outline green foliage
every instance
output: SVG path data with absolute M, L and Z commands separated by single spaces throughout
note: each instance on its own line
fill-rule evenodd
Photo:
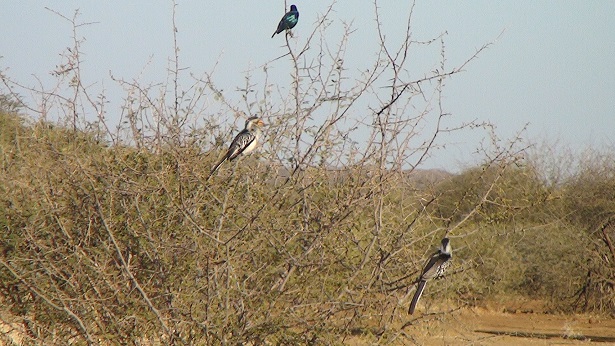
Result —
M 431 207 L 432 211 L 444 224 L 449 225 L 460 221 L 469 214 L 475 212 L 471 218 L 475 223 L 510 223 L 519 220 L 526 222 L 531 222 L 533 217 L 543 217 L 538 215 L 543 207 L 544 202 L 548 198 L 549 192 L 542 182 L 538 179 L 538 174 L 529 164 L 522 167 L 515 165 L 508 165 L 503 167 L 486 164 L 480 167 L 471 168 L 441 183 L 437 188 L 436 193 L 442 195 L 441 199 Z

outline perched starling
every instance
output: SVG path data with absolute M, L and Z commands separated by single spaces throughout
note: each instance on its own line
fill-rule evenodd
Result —
M 272 38 L 277 34 L 285 30 L 289 30 L 295 27 L 298 22 L 299 14 L 296 5 L 291 5 L 290 10 L 281 19 L 275 32 L 273 33 Z

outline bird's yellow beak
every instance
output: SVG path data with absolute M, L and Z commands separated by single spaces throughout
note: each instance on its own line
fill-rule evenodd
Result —
M 259 126 L 264 126 L 265 124 L 260 118 L 257 123 Z

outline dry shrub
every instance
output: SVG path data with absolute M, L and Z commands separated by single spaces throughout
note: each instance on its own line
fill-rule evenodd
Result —
M 529 169 L 500 163 L 427 184 L 417 175 L 356 165 L 340 170 L 313 167 L 292 172 L 253 157 L 223 166 L 218 175 L 206 180 L 216 155 L 191 146 L 164 148 L 157 153 L 126 146 L 103 147 L 90 135 L 40 123 L 28 127 L 14 115 L 3 115 L 2 160 L 2 297 L 12 315 L 21 316 L 30 338 L 52 342 L 82 340 L 93 342 L 131 343 L 140 340 L 175 343 L 217 343 L 267 340 L 282 343 L 332 342 L 341 336 L 359 332 L 391 337 L 398 334 L 392 323 L 405 315 L 404 296 L 423 261 L 446 228 L 454 232 L 455 264 L 444 286 L 437 285 L 425 295 L 426 304 L 442 295 L 457 299 L 460 304 L 477 304 L 477 300 L 509 294 L 550 300 L 556 310 L 571 306 L 573 293 L 583 286 L 586 270 L 588 236 L 565 222 L 554 190 L 548 197 Z M 465 215 L 460 209 L 443 218 L 442 207 L 468 205 Z M 594 283 L 603 274 L 591 266 Z M 478 189 L 486 180 L 490 187 Z
M 583 310 L 595 310 L 609 312 L 615 311 L 615 245 L 615 159 L 612 152 L 601 153 L 595 152 L 585 154 L 580 166 L 578 173 L 571 177 L 564 186 L 564 202 L 565 217 L 578 232 L 582 232 L 588 240 L 580 250 L 586 255 L 587 262 L 583 267 L 585 274 L 584 284 L 576 293 L 576 307 Z
M 216 176 L 206 180 L 215 155 L 203 154 L 198 148 L 168 146 L 157 153 L 119 145 L 103 147 L 91 135 L 41 123 L 28 127 L 4 114 L 7 137 L 3 137 L 2 210 L 2 296 L 12 315 L 21 316 L 30 339 L 48 342 L 83 340 L 90 343 L 130 343 L 140 340 L 169 343 L 217 343 L 268 340 L 291 343 L 325 340 L 366 328 L 381 334 L 395 332 L 390 322 L 405 311 L 402 298 L 422 262 L 421 258 L 440 235 L 419 201 L 435 198 L 430 192 L 419 189 L 409 176 L 396 171 L 367 169 L 361 165 L 349 166 L 344 171 L 321 168 L 300 169 L 291 174 L 250 157 L 224 166 Z
M 570 310 L 574 295 L 583 285 L 590 256 L 585 250 L 590 244 L 589 238 L 566 220 L 566 212 L 562 205 L 563 188 L 549 185 L 538 177 L 543 175 L 530 162 L 518 162 L 504 167 L 488 166 L 472 168 L 440 184 L 437 189 L 441 197 L 433 206 L 432 213 L 446 226 L 468 218 L 473 220 L 455 234 L 466 234 L 461 247 L 456 253 L 456 257 L 463 259 L 459 269 L 467 273 L 457 285 L 461 300 L 471 305 L 494 299 L 522 297 L 543 300 L 553 310 Z

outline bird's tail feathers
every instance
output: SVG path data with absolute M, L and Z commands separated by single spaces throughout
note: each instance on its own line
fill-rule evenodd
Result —
M 413 314 L 420 298 L 422 294 L 426 284 L 426 281 L 422 281 L 424 280 L 418 282 L 417 288 L 410 305 L 408 312 L 408 314 Z
M 213 167 L 208 177 L 207 178 L 208 181 L 218 169 L 223 162 L 227 160 L 227 157 L 225 156 Z

